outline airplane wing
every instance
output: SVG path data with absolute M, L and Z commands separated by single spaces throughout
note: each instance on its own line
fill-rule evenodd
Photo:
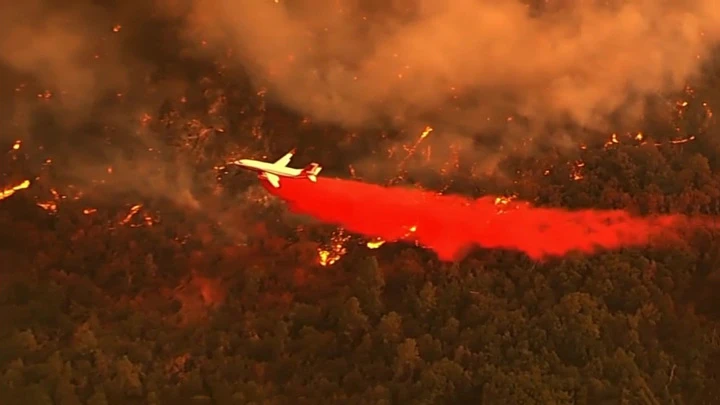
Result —
M 291 159 L 295 153 L 295 152 L 294 148 L 293 150 L 289 152 L 274 163 L 276 165 L 285 167 L 286 166 L 290 163 Z
M 276 188 L 279 188 L 280 184 L 279 183 L 279 176 L 278 176 L 274 174 L 265 172 L 264 174 L 266 178 L 271 185 Z

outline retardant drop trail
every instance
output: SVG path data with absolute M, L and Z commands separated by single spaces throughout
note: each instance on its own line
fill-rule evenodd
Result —
M 503 200 L 487 196 L 474 201 L 458 195 L 442 195 L 417 189 L 398 187 L 387 187 L 348 180 L 319 177 L 316 184 L 304 179 L 283 178 L 279 189 L 262 182 L 270 192 L 286 201 L 293 212 L 309 215 L 321 221 L 338 225 L 350 231 L 370 237 L 378 237 L 389 242 L 401 240 L 414 241 L 435 251 L 441 260 L 459 260 L 474 246 L 520 250 L 534 259 L 563 255 L 572 251 L 591 253 L 600 250 L 647 244 L 651 237 L 685 222 L 681 216 L 636 217 L 620 210 L 590 210 L 570 211 L 558 209 L 532 207 L 529 203 Z

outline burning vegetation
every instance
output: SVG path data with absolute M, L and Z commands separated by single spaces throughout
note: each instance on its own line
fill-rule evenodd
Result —
M 539 123 L 517 112 L 463 109 L 505 99 L 494 91 L 482 94 L 453 77 L 447 102 L 437 98 L 437 110 L 398 116 L 346 129 L 318 108 L 324 99 L 306 91 L 302 100 L 310 106 L 303 115 L 276 104 L 287 99 L 275 82 L 308 56 L 298 52 L 273 56 L 268 80 L 251 77 L 237 65 L 238 47 L 218 47 L 211 32 L 193 32 L 188 41 L 174 40 L 175 24 L 139 3 L 96 19 L 99 32 L 78 30 L 73 11 L 21 32 L 35 41 L 0 40 L 0 48 L 19 42 L 33 48 L 0 70 L 13 93 L 0 124 L 0 268 L 0 367 L 0 397 L 10 405 L 33 403 L 212 403 L 369 402 L 544 403 L 714 403 L 718 397 L 715 359 L 720 355 L 716 268 L 720 266 L 714 219 L 720 215 L 720 144 L 712 108 L 720 99 L 710 84 L 688 86 L 679 94 L 653 97 L 642 121 L 611 120 L 608 130 L 560 120 Z M 255 174 L 236 173 L 226 162 L 242 158 L 273 159 L 297 146 L 297 164 L 316 159 L 325 167 L 318 183 L 286 181 L 277 193 L 295 211 L 311 215 L 326 225 L 291 215 L 280 199 L 258 186 Z M 406 95 L 389 99 L 406 102 L 417 86 L 417 66 L 400 64 L 387 75 L 408 85 Z M 339 80 L 319 70 L 299 72 L 305 77 Z M 389 105 L 374 99 L 372 110 Z M 326 41 L 339 27 L 327 27 Z M 369 73 L 385 69 L 368 64 Z M 30 58 L 39 48 L 43 58 Z M 394 61 L 406 56 L 391 52 Z

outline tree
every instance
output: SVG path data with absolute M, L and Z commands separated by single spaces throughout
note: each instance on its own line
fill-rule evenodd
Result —
M 402 322 L 402 317 L 396 312 L 392 311 L 387 314 L 383 315 L 378 326 L 378 330 L 384 342 L 399 343 L 403 337 Z
M 101 388 L 96 387 L 96 388 L 92 395 L 88 398 L 87 405 L 108 405 L 109 403 L 107 398 L 103 389 Z
M 357 269 L 357 276 L 353 284 L 353 293 L 358 299 L 365 313 L 376 319 L 382 311 L 383 307 L 382 295 L 385 287 L 385 280 L 383 272 L 380 268 L 376 258 L 371 256 L 363 259 Z
M 74 385 L 70 381 L 68 376 L 62 376 L 58 382 L 55 391 L 55 396 L 54 394 L 55 402 L 59 405 L 81 405 L 82 403 L 77 395 Z
M 345 336 L 349 337 L 354 340 L 369 328 L 368 318 L 362 311 L 359 301 L 356 297 L 350 297 L 343 306 L 340 316 L 339 325 Z
M 115 362 L 115 377 L 114 382 L 129 396 L 136 396 L 142 394 L 142 385 L 139 367 L 132 363 L 127 356 L 123 356 Z
M 76 350 L 82 353 L 87 352 L 97 347 L 98 342 L 88 322 L 80 324 L 76 330 L 73 337 L 73 344 Z
M 404 375 L 406 376 L 411 372 L 419 365 L 421 360 L 417 343 L 415 339 L 407 338 L 403 342 L 397 346 L 397 350 L 394 369 L 396 378 L 400 377 Z

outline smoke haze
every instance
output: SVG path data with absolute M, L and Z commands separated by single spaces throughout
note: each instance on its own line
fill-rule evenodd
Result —
M 480 134 L 499 143 L 510 143 L 547 123 L 567 122 L 595 129 L 606 129 L 610 115 L 632 121 L 641 117 L 645 96 L 679 90 L 692 78 L 720 38 L 720 11 L 715 0 L 649 1 L 562 1 L 540 2 L 473 0 L 407 0 L 383 1 L 327 0 L 163 0 L 140 2 L 32 0 L 0 6 L 0 21 L 5 33 L 0 39 L 0 140 L 38 139 L 45 148 L 61 148 L 80 172 L 84 162 L 105 154 L 108 159 L 128 159 L 120 146 L 108 153 L 105 137 L 109 127 L 146 149 L 158 146 L 142 129 L 139 121 L 145 112 L 155 113 L 162 102 L 183 98 L 187 89 L 206 79 L 197 68 L 225 69 L 224 80 L 242 82 L 245 71 L 257 87 L 267 88 L 269 96 L 315 122 L 335 123 L 350 129 L 392 125 L 411 132 L 429 125 L 446 128 L 433 134 L 431 142 L 438 146 Z M 507 128 L 506 117 L 519 114 L 527 125 Z M 570 144 L 580 135 L 571 133 L 552 138 Z M 241 114 L 225 105 L 225 117 Z M 200 104 L 209 102 L 204 94 L 199 94 Z M 435 157 L 447 153 L 436 147 Z M 492 152 L 483 149 L 484 159 Z M 42 103 L 48 94 L 52 102 Z
M 720 38 L 720 10 L 714 0 L 682 1 L 658 1 L 644 0 L 607 2 L 581 1 L 551 1 L 537 8 L 518 1 L 460 0 L 415 0 L 382 2 L 343 0 L 274 1 L 242 0 L 197 1 L 193 21 L 194 31 L 233 49 L 236 58 L 249 69 L 258 84 L 270 88 L 280 100 L 295 109 L 318 120 L 358 126 L 390 121 L 404 123 L 431 119 L 465 131 L 483 131 L 511 113 L 518 113 L 536 124 L 569 119 L 582 126 L 599 129 L 606 127 L 608 116 L 622 108 L 626 121 L 639 118 L 645 96 L 682 89 Z

